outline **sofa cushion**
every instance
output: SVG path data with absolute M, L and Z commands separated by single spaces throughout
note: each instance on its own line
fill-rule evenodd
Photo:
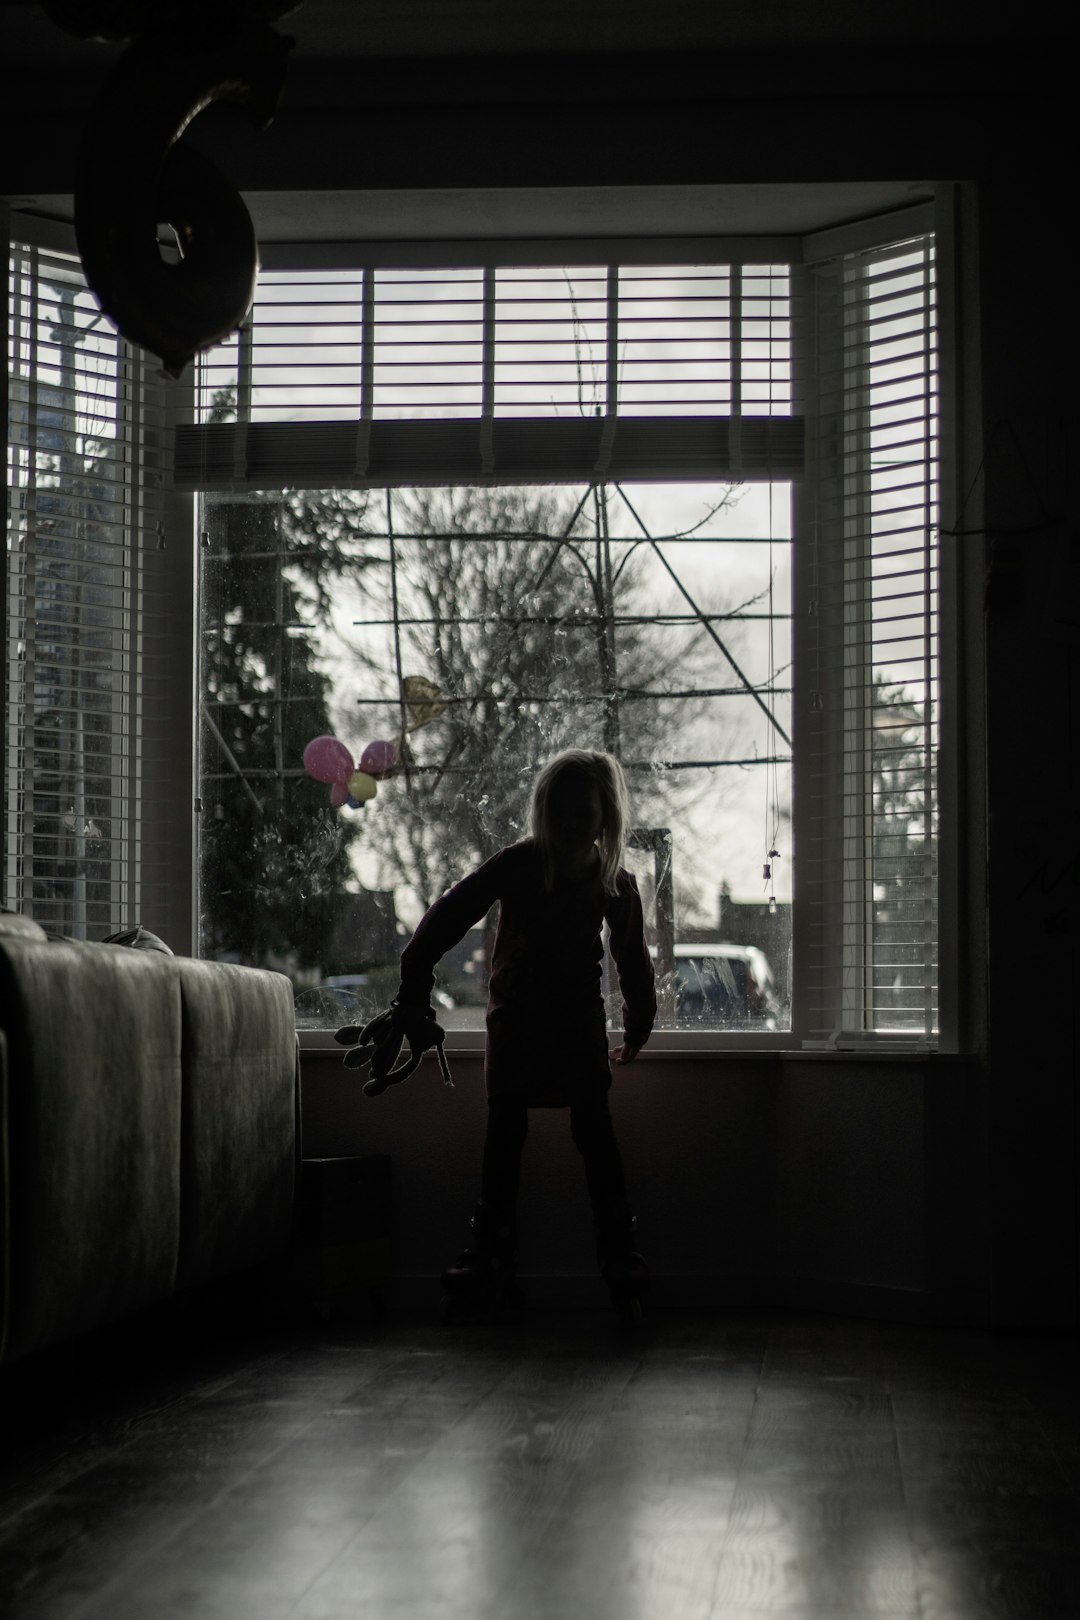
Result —
M 11 939 L 26 942 L 33 941 L 41 943 L 46 941 L 48 937 L 42 927 L 30 918 L 20 913 L 0 909 L 0 939 Z
M 174 1285 L 179 1239 L 180 1109 L 180 997 L 174 965 L 167 957 L 95 944 L 50 942 L 0 936 L 0 1019 L 7 1041 L 7 1357 L 59 1339 L 167 1295 Z
M 183 1089 L 180 1284 L 204 1280 L 264 1258 L 286 1243 L 291 1232 L 297 1144 L 297 1047 L 291 983 L 284 975 L 236 965 L 174 958 L 181 988 Z

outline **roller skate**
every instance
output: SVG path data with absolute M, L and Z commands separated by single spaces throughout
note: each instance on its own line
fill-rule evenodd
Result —
M 471 1223 L 474 1241 L 442 1275 L 442 1315 L 447 1321 L 470 1315 L 482 1315 L 500 1308 L 520 1308 L 524 1303 L 524 1297 L 516 1280 L 516 1232 L 513 1221 L 504 1219 L 498 1209 L 481 1201 L 476 1207 Z
M 637 1220 L 624 1202 L 603 1213 L 596 1221 L 597 1252 L 601 1273 L 616 1311 L 625 1325 L 636 1326 L 644 1319 L 643 1298 L 650 1286 L 650 1277 L 644 1257 L 633 1246 L 633 1236 Z

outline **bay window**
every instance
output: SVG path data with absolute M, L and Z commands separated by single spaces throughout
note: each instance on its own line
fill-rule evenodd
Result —
M 801 244 L 781 263 L 648 242 L 602 246 L 446 244 L 271 257 L 246 329 L 202 359 L 168 440 L 167 499 L 193 509 L 199 572 L 196 829 L 199 947 L 207 954 L 277 966 L 293 977 L 301 1026 L 326 1028 L 386 1000 L 403 938 L 425 905 L 496 847 L 521 834 L 530 780 L 541 761 L 570 742 L 612 749 L 627 766 L 636 818 L 628 859 L 639 876 L 661 987 L 663 1041 L 784 1046 L 938 1042 L 941 869 L 937 369 L 933 240 L 922 217 L 873 247 L 815 253 Z M 58 755 L 22 664 L 34 601 L 24 582 L 43 556 L 42 489 L 83 487 L 48 438 L 52 372 L 30 349 L 17 287 L 35 285 L 14 246 L 9 329 L 21 344 L 10 409 L 5 795 L 9 828 L 5 904 L 43 907 L 47 882 L 64 884 L 69 926 L 91 866 L 48 866 L 37 785 Z M 140 716 L 149 715 L 143 666 L 153 626 L 137 569 L 114 604 L 110 710 L 134 845 L 121 845 L 84 768 L 91 708 L 75 702 L 51 821 L 108 827 L 109 923 L 135 909 L 153 927 L 139 896 Z M 128 437 L 127 530 L 146 565 L 159 449 L 144 402 L 134 414 L 130 359 L 113 339 L 114 415 Z M 329 733 L 358 765 L 368 743 L 395 742 L 401 764 L 365 804 L 336 804 L 302 764 L 305 744 Z M 446 963 L 440 1017 L 455 1030 L 480 1027 L 488 936 L 481 926 Z

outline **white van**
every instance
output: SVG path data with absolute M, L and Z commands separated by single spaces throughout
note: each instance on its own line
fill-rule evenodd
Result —
M 681 1027 L 703 1025 L 710 1028 L 753 1028 L 771 1030 L 777 1027 L 780 1008 L 769 958 L 757 947 L 718 942 L 677 943 L 674 947 L 676 982 L 676 1024 Z M 657 950 L 650 948 L 655 961 Z

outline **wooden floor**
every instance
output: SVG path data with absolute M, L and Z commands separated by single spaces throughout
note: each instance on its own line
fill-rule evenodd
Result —
M 205 1620 L 398 1620 L 741 1620 L 748 1616 L 1075 1620 L 1080 1616 L 1080 1407 L 1076 1345 L 783 1316 L 753 1319 L 659 1311 L 629 1338 L 603 1313 L 526 1312 L 504 1323 L 449 1328 L 415 1311 L 358 1323 L 225 1334 L 204 1321 L 193 1332 L 162 1316 L 10 1369 L 0 1381 L 0 1612 L 9 1620 Z

